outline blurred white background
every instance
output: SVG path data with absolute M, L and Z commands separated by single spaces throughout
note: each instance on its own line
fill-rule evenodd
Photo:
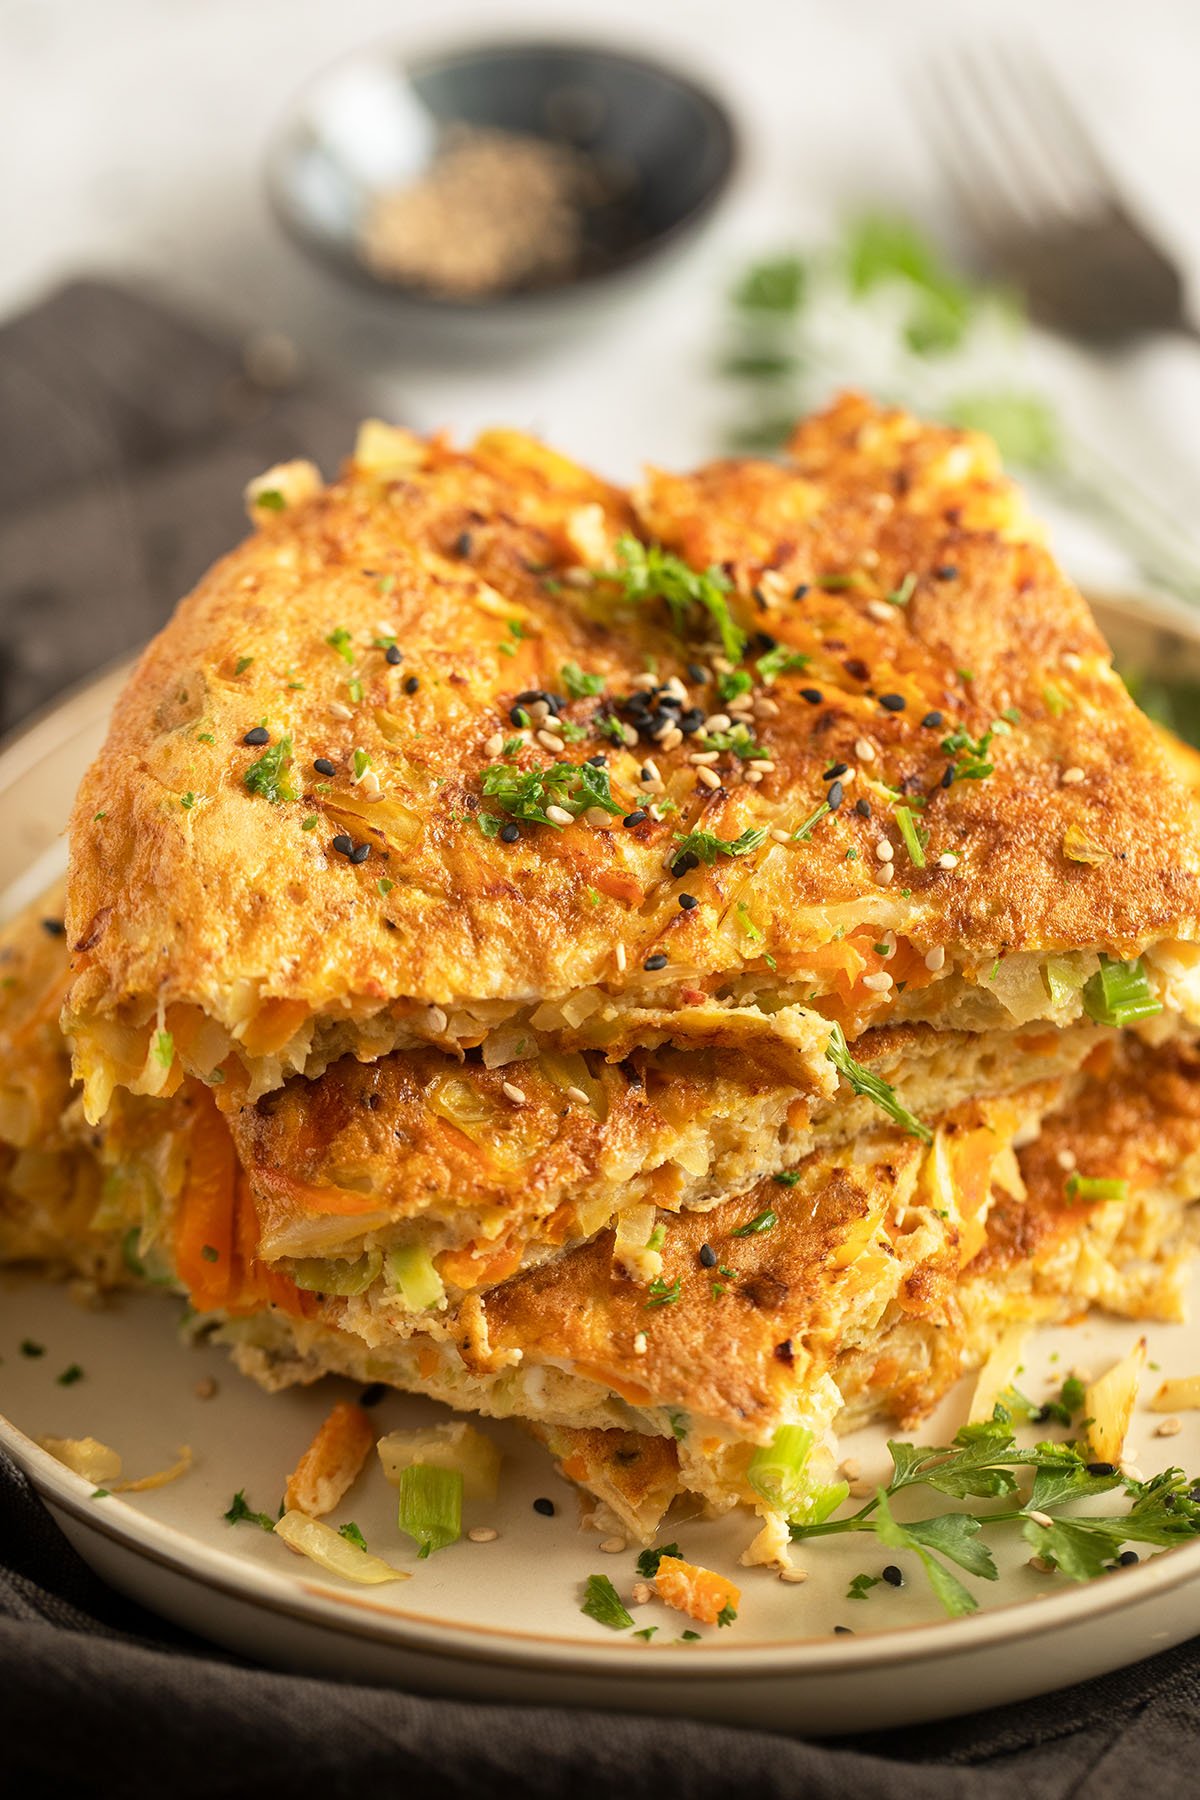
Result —
M 1200 131 L 1196 130 L 1200 11 L 1190 0 L 824 0 L 477 0 L 430 5 L 360 0 L 0 0 L 0 167 L 4 172 L 0 308 L 8 312 L 70 273 L 100 270 L 141 277 L 233 329 L 278 327 L 315 363 L 358 376 L 376 409 L 423 428 L 448 424 L 458 436 L 496 419 L 537 430 L 618 476 L 632 476 L 641 458 L 683 462 L 713 451 L 724 398 L 711 372 L 722 298 L 732 276 L 757 252 L 819 237 L 864 199 L 910 212 L 953 247 L 956 224 L 919 130 L 920 74 L 928 59 L 951 42 L 1031 44 L 1053 63 L 1138 205 L 1182 262 L 1200 302 Z M 315 267 L 282 237 L 263 196 L 262 151 L 291 94 L 334 57 L 382 38 L 418 48 L 539 30 L 654 50 L 708 78 L 735 108 L 745 146 L 736 186 L 704 239 L 629 305 L 512 358 L 414 342 L 402 315 Z M 1200 500 L 1200 347 L 1158 343 L 1102 365 L 1073 351 L 1050 350 L 1057 393 L 1066 395 L 1074 423 L 1190 517 Z

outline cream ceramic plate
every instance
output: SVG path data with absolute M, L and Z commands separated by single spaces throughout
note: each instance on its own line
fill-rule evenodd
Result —
M 985 1609 L 970 1619 L 945 1621 L 916 1569 L 865 1534 L 795 1547 L 809 1581 L 786 1586 L 765 1570 L 735 1568 L 753 1527 L 748 1515 L 671 1527 L 686 1555 L 738 1577 L 744 1594 L 736 1626 L 682 1643 L 683 1618 L 654 1602 L 635 1610 L 638 1626 L 658 1626 L 650 1643 L 607 1630 L 578 1611 L 585 1577 L 601 1571 L 630 1599 L 636 1548 L 605 1555 L 595 1534 L 581 1532 L 576 1492 L 556 1478 L 543 1451 L 510 1426 L 484 1422 L 506 1457 L 498 1502 L 469 1510 L 464 1524 L 495 1527 L 494 1542 L 463 1541 L 423 1563 L 396 1530 L 394 1496 L 372 1463 L 332 1520 L 357 1522 L 373 1550 L 413 1573 L 410 1581 L 367 1589 L 337 1582 L 252 1525 L 229 1526 L 222 1517 L 238 1489 L 255 1509 L 275 1513 L 286 1474 L 344 1383 L 269 1397 L 235 1373 L 222 1352 L 181 1344 L 178 1301 L 153 1294 L 124 1297 L 100 1313 L 79 1308 L 62 1289 L 10 1274 L 0 1287 L 0 1442 L 23 1465 L 78 1551 L 111 1583 L 200 1634 L 265 1662 L 471 1697 L 672 1712 L 737 1723 L 830 1732 L 912 1722 L 1028 1697 L 1132 1662 L 1191 1636 L 1200 1603 L 1200 1543 L 1153 1557 L 1081 1588 L 1028 1568 L 1023 1540 L 991 1533 L 1003 1572 L 999 1583 L 970 1583 Z M 121 672 L 80 691 L 0 753 L 0 885 L 10 907 L 30 897 L 62 862 L 58 834 L 83 765 L 97 748 Z M 174 1485 L 138 1496 L 102 1498 L 35 1445 L 44 1436 L 94 1436 L 120 1450 L 128 1475 L 161 1469 L 185 1443 L 195 1454 L 193 1471 Z M 1020 1385 L 1039 1400 L 1074 1365 L 1098 1373 L 1127 1350 L 1137 1331 L 1129 1322 L 1096 1318 L 1031 1339 Z M 1113 602 L 1099 610 L 1125 655 L 1175 676 L 1200 677 L 1200 635 L 1163 616 L 1150 628 Z M 1145 1474 L 1174 1463 L 1200 1473 L 1200 1414 L 1185 1415 L 1182 1435 L 1160 1441 L 1143 1406 L 1130 1436 Z M 1150 1358 L 1168 1375 L 1200 1371 L 1200 1325 L 1150 1327 Z M 886 1432 L 875 1428 L 843 1442 L 867 1478 L 887 1478 Z M 375 1412 L 381 1430 L 445 1415 L 428 1402 L 388 1394 Z M 845 1598 L 850 1578 L 896 1560 L 906 1572 L 906 1587 L 877 1586 L 863 1602 Z M 944 1442 L 965 1416 L 969 1382 L 918 1433 L 920 1442 Z M 55 1379 L 74 1363 L 85 1375 L 68 1387 Z M 533 1510 L 539 1496 L 554 1500 L 553 1518 Z M 202 1400 L 196 1388 L 212 1377 L 217 1394 Z M 23 1340 L 45 1347 L 41 1357 L 21 1354 Z

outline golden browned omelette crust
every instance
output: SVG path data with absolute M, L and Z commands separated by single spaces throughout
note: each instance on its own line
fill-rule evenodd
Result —
M 231 1094 L 277 1086 L 291 1067 L 317 1072 L 345 1049 L 367 1057 L 422 1040 L 459 1050 L 516 1021 L 544 1040 L 621 1055 L 635 1043 L 773 1041 L 790 1055 L 793 1078 L 820 1067 L 825 1032 L 811 1005 L 847 1028 L 918 1016 L 973 1027 L 1008 1020 L 994 960 L 1075 948 L 1129 957 L 1156 940 L 1197 935 L 1200 851 L 1179 783 L 1118 679 L 1084 603 L 1036 540 L 985 439 L 930 427 L 850 397 L 797 432 L 791 464 L 719 463 L 691 477 L 652 476 L 632 513 L 624 496 L 528 441 L 492 433 L 467 453 L 377 432 L 340 483 L 259 516 L 260 531 L 212 571 L 141 660 L 74 810 L 68 925 L 77 963 L 67 1018 L 94 1118 L 115 1079 L 153 1093 L 219 1066 Z M 667 607 L 586 572 L 631 563 L 618 541 L 632 525 L 700 571 L 713 562 L 733 582 L 727 603 L 749 642 L 737 682 L 702 606 Z M 512 819 L 513 787 L 564 764 L 556 823 Z M 1058 1016 L 1034 981 L 1017 1016 Z M 629 699 L 651 657 L 659 685 Z M 577 771 L 602 754 L 588 797 Z

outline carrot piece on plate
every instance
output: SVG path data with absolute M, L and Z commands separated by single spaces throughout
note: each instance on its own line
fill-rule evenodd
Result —
M 660 1600 L 704 1624 L 729 1623 L 735 1617 L 741 1596 L 737 1585 L 717 1573 L 672 1556 L 662 1556 L 653 1583 Z
M 375 1432 L 369 1415 L 358 1405 L 342 1402 L 334 1407 L 319 1429 L 289 1478 L 285 1495 L 287 1509 L 315 1518 L 327 1513 L 335 1507 L 353 1483 L 374 1446 Z

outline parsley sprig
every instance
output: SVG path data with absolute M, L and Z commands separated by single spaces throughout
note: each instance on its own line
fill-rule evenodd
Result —
M 483 795 L 493 800 L 510 818 L 528 823 L 556 825 L 545 810 L 553 804 L 576 817 L 595 806 L 614 816 L 621 816 L 623 809 L 612 797 L 608 772 L 589 763 L 559 762 L 550 767 L 523 770 L 513 763 L 493 763 L 482 771 Z M 480 825 L 486 836 L 495 836 L 501 821 L 492 814 L 481 814 Z
M 661 598 L 670 610 L 676 631 L 683 635 L 693 630 L 697 611 L 705 613 L 718 632 L 725 656 L 731 661 L 739 662 L 746 646 L 746 635 L 734 621 L 726 597 L 732 585 L 722 571 L 715 566 L 700 574 L 676 556 L 656 545 L 646 545 L 630 534 L 623 534 L 616 542 L 617 568 L 597 571 L 599 579 L 619 586 L 625 599 L 637 602 L 651 598 Z
M 298 791 L 288 772 L 292 761 L 292 738 L 285 735 L 267 748 L 244 772 L 243 783 L 249 791 L 275 804 L 297 799 Z
M 769 831 L 765 828 L 748 828 L 733 840 L 724 839 L 713 833 L 697 829 L 683 835 L 675 833 L 677 848 L 674 861 L 690 854 L 696 856 L 701 863 L 713 864 L 719 855 L 738 857 L 748 854 L 765 842 Z
M 888 1548 L 915 1553 L 940 1603 L 952 1617 L 975 1611 L 979 1602 L 946 1563 L 980 1579 L 995 1580 L 999 1572 L 982 1532 L 998 1525 L 1017 1524 L 1034 1552 L 1069 1579 L 1084 1582 L 1105 1573 L 1125 1542 L 1170 1547 L 1200 1535 L 1200 1501 L 1193 1499 L 1188 1480 L 1178 1468 L 1144 1481 L 1132 1480 L 1088 1462 L 1076 1444 L 1048 1442 L 1018 1447 L 1008 1411 L 998 1405 L 991 1420 L 963 1426 L 949 1446 L 922 1447 L 890 1441 L 893 1476 L 856 1512 L 844 1518 L 789 1527 L 793 1540 L 855 1532 L 872 1532 Z M 1032 1488 L 1023 1503 L 987 1511 L 950 1511 L 901 1522 L 892 1510 L 892 1500 L 907 1489 L 924 1486 L 951 1499 L 1011 1499 L 1019 1496 L 1018 1470 L 1033 1470 Z M 1121 1488 L 1133 1503 L 1125 1513 L 1062 1515 L 1065 1508 Z

